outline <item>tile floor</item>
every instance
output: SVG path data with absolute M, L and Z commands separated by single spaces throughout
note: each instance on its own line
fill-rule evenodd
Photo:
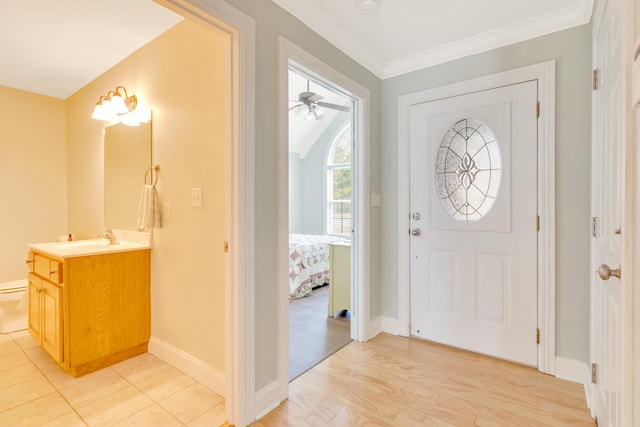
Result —
M 223 398 L 188 376 L 149 353 L 138 356 L 76 379 L 60 368 L 31 337 L 26 330 L 13 333 L 0 335 L 0 426 L 59 426 L 63 427 L 82 426 L 177 426 L 200 427 L 220 426 L 226 419 Z

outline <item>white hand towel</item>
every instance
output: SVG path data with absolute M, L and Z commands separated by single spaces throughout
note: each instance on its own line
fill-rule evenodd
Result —
M 155 187 L 151 185 L 144 185 L 142 190 L 139 207 L 138 217 L 137 222 L 138 230 L 143 231 L 161 227 L 161 221 L 159 203 L 157 192 Z

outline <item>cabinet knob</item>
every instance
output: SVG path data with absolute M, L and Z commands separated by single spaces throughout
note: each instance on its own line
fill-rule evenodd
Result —
M 33 262 L 34 261 L 28 259 L 24 261 L 26 262 L 24 263 L 28 264 Z

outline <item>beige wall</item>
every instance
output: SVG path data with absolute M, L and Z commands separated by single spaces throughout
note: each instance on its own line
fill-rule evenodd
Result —
M 199 359 L 222 373 L 225 367 L 225 255 L 222 250 L 228 227 L 227 209 L 228 139 L 230 132 L 230 109 L 228 43 L 226 36 L 184 20 L 67 99 L 69 184 L 68 188 L 69 226 L 80 238 L 92 238 L 103 225 L 103 192 L 102 185 L 103 163 L 102 129 L 106 123 L 90 119 L 93 106 L 100 96 L 120 85 L 125 86 L 130 94 L 136 93 L 140 106 L 152 109 L 153 163 L 161 165 L 157 187 L 161 203 L 171 202 L 171 219 L 163 221 L 163 227 L 154 230 L 152 257 L 152 335 Z M 190 208 L 190 188 L 203 189 L 203 208 Z M 141 169 L 138 185 L 142 188 L 145 171 Z
M 65 134 L 65 109 L 63 100 L 0 86 L 0 206 L 0 234 L 2 241 L 0 245 L 0 282 L 26 278 L 25 260 L 28 243 L 55 240 L 56 236 L 67 232 L 67 188 Z

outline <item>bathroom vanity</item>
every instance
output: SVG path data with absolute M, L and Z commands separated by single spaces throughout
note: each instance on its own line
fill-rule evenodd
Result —
M 74 376 L 78 377 L 147 351 L 150 332 L 150 245 L 128 242 L 112 245 L 105 239 L 31 244 L 27 262 L 29 267 L 28 280 L 28 330 L 47 353 Z

